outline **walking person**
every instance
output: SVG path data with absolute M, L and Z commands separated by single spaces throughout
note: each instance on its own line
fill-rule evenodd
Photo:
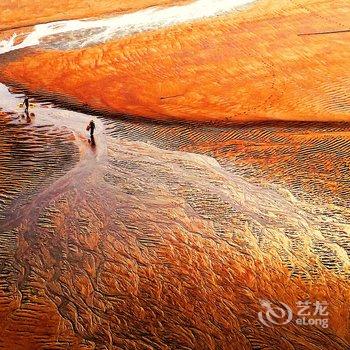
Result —
M 96 126 L 93 120 L 91 120 L 86 129 L 88 130 L 86 131 L 90 131 L 90 140 L 92 145 L 96 144 L 95 143 L 94 137 L 94 133 Z

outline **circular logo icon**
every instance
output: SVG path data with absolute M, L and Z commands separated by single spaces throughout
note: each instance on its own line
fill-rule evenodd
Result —
M 260 311 L 258 314 L 259 321 L 263 324 L 268 327 L 272 327 L 274 325 L 286 325 L 291 321 L 293 317 L 293 313 L 289 306 L 281 302 L 280 305 L 275 305 L 271 302 L 266 300 L 261 300 L 260 303 L 264 311 Z

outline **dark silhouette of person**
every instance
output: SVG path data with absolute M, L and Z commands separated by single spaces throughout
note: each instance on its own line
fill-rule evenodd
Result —
M 87 127 L 87 130 L 90 131 L 90 138 L 89 143 L 90 141 L 93 146 L 95 145 L 94 133 L 96 126 L 93 120 L 92 119 Z
M 29 116 L 29 98 L 26 96 L 25 95 L 24 104 L 23 102 L 25 109 L 25 113 L 27 116 L 28 118 Z
M 87 130 L 91 131 L 90 132 L 90 136 L 92 137 L 94 136 L 94 132 L 96 127 L 94 122 L 95 121 L 91 120 L 87 128 Z

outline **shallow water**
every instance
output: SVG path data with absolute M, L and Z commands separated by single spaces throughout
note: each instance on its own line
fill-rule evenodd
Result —
M 235 10 L 239 10 L 242 7 L 255 1 L 253 0 L 218 0 L 214 1 L 208 0 L 197 0 L 188 4 L 180 6 L 174 6 L 167 8 L 158 8 L 154 7 L 136 12 L 105 19 L 83 20 L 73 20 L 56 22 L 36 25 L 33 31 L 26 36 L 20 43 L 16 43 L 17 35 L 15 32 L 10 38 L 0 42 L 0 54 L 41 44 L 45 44 L 52 48 L 68 49 L 79 48 L 89 45 L 105 42 L 113 38 L 119 38 L 137 33 L 171 26 L 196 20 L 217 16 L 224 13 Z

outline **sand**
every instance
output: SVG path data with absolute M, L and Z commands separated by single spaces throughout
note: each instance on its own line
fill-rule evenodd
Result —
M 300 34 L 336 30 L 340 31 L 348 28 L 347 1 L 285 1 L 275 4 L 270 1 L 260 1 L 241 12 L 161 30 L 144 33 L 85 48 L 65 51 L 44 49 L 34 54 L 16 57 L 11 63 L 4 62 L 1 73 L 5 79 L 22 84 L 32 90 L 62 94 L 90 107 L 111 112 L 157 119 L 204 121 L 220 121 L 239 122 L 269 120 L 349 121 L 348 75 L 350 58 L 347 46 L 350 34 L 346 32 L 330 34 L 301 36 Z
M 0 56 L 2 78 L 29 88 L 34 116 L 29 122 L 23 117 L 23 90 L 0 85 L 0 312 L 0 348 L 20 350 L 69 349 L 77 350 L 154 349 L 234 350 L 269 349 L 342 350 L 350 348 L 349 318 L 350 234 L 349 190 L 350 144 L 349 124 L 335 121 L 350 120 L 346 91 L 348 64 L 346 46 L 347 32 L 303 37 L 299 33 L 341 28 L 347 25 L 346 1 L 264 1 L 239 13 L 132 36 L 77 50 L 53 45 L 78 38 L 76 33 L 46 42 L 42 46 Z M 297 302 L 328 302 L 327 327 L 296 324 Z M 265 326 L 258 320 L 266 302 L 287 304 L 295 318 L 286 325 Z M 95 146 L 88 142 L 86 127 L 92 118 L 96 123 Z M 42 14 L 42 21 L 60 19 L 54 7 Z M 107 2 L 95 2 L 90 11 L 104 13 Z M 16 13 L 9 5 L 8 26 Z M 65 18 L 75 18 L 73 9 L 65 13 Z M 31 23 L 24 13 L 21 24 Z

